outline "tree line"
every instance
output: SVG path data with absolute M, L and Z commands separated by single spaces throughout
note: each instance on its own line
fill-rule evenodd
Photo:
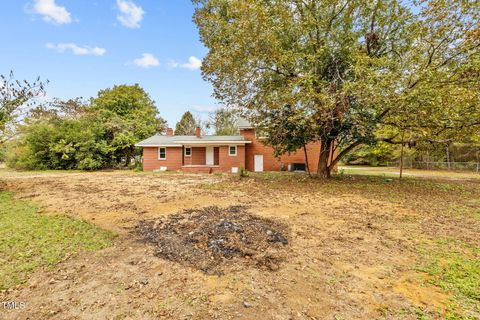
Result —
M 28 169 L 69 169 L 92 170 L 125 166 L 130 165 L 138 154 L 133 144 L 165 129 L 166 121 L 159 116 L 153 100 L 138 84 L 130 86 L 122 85 L 99 91 L 96 97 L 86 101 L 80 98 L 72 99 L 65 101 L 57 99 L 47 103 L 41 103 L 29 108 L 26 114 L 10 133 L 11 136 L 6 148 L 7 152 L 6 157 L 8 165 L 15 168 Z M 28 99 L 32 100 L 33 95 L 29 95 L 22 100 Z M 16 86 L 23 86 L 20 81 Z
M 167 123 L 159 114 L 154 102 L 146 91 L 138 85 L 120 85 L 100 91 L 96 96 L 87 100 L 80 98 L 66 100 L 56 99 L 45 102 L 43 98 L 48 81 L 42 81 L 39 77 L 33 82 L 15 80 L 12 72 L 9 76 L 0 76 L 0 142 L 3 160 L 11 167 L 21 169 L 64 169 L 95 170 L 109 168 L 140 166 L 141 149 L 135 147 L 136 143 L 157 133 L 165 133 Z M 196 127 L 200 126 L 207 130 L 213 130 L 217 134 L 235 134 L 237 117 L 235 112 L 221 108 L 211 114 L 207 121 L 196 120 L 188 110 L 176 125 L 176 135 L 194 135 Z

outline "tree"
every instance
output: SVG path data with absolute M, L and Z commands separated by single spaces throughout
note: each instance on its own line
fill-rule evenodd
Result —
M 23 124 L 18 127 L 19 137 L 9 144 L 8 161 L 9 166 L 27 169 L 70 169 L 93 170 L 116 167 L 122 165 L 130 165 L 131 159 L 140 153 L 133 144 L 152 135 L 156 132 L 165 130 L 165 121 L 158 116 L 158 112 L 153 102 L 145 91 L 137 85 L 129 86 L 124 85 L 100 91 L 96 98 L 91 99 L 89 104 L 80 98 L 66 100 L 54 99 L 49 103 L 32 109 Z
M 112 149 L 103 138 L 105 134 L 102 124 L 97 120 L 97 116 L 81 98 L 72 99 L 65 101 L 55 98 L 50 102 L 31 109 L 28 116 L 23 123 L 18 126 L 18 137 L 10 142 L 7 146 L 7 164 L 11 167 L 30 170 L 39 169 L 67 169 L 94 170 L 104 168 L 109 164 L 108 160 Z
M 96 97 L 91 100 L 91 104 L 90 111 L 95 113 L 97 121 L 101 122 L 104 132 L 104 139 L 112 149 L 110 164 L 114 165 L 119 163 L 123 163 L 128 166 L 136 153 L 135 144 L 140 141 L 158 132 L 164 132 L 166 128 L 166 121 L 158 116 L 158 111 L 153 100 L 150 97 L 138 84 L 133 85 L 123 85 L 115 86 L 110 89 L 101 90 Z
M 209 115 L 209 119 L 207 122 L 207 128 L 213 128 L 215 135 L 234 135 L 238 134 L 238 120 L 239 116 L 237 111 L 233 109 L 222 108 L 217 109 Z
M 176 125 L 175 134 L 178 135 L 195 135 L 195 131 L 196 129 L 199 125 L 197 121 L 196 121 L 191 113 L 191 112 L 188 111 L 183 114 L 181 119 Z
M 28 118 L 25 123 L 19 127 L 19 137 L 8 145 L 9 151 L 6 163 L 11 167 L 33 170 L 58 169 L 70 170 L 68 169 L 93 170 L 104 168 L 108 165 L 109 154 L 112 150 L 104 139 L 104 130 L 101 124 L 95 118 L 93 114 L 76 119 L 70 116 L 64 117 L 59 116 L 53 113 L 37 113 L 35 117 Z
M 0 144 L 3 144 L 13 136 L 15 130 L 15 126 L 25 115 L 29 108 L 35 104 L 35 100 L 34 99 L 45 95 L 45 86 L 49 81 L 43 82 L 38 78 L 32 82 L 25 80 L 21 81 L 15 80 L 13 72 L 10 72 L 9 76 L 0 75 Z
M 282 108 L 266 110 L 267 114 L 266 115 L 269 120 L 268 124 L 263 125 L 259 130 L 264 132 L 261 135 L 266 137 L 265 141 L 270 145 L 274 146 L 274 155 L 278 157 L 286 153 L 292 153 L 299 149 L 303 149 L 306 161 L 307 171 L 310 174 L 309 162 L 307 148 L 307 144 L 315 137 L 314 126 L 306 116 L 291 106 L 288 105 Z
M 209 50 L 202 66 L 203 77 L 213 84 L 216 98 L 228 105 L 238 105 L 253 124 L 273 133 L 280 129 L 276 116 L 286 112 L 300 118 L 314 133 L 305 137 L 322 145 L 318 163 L 318 177 L 328 178 L 332 169 L 343 157 L 362 145 L 373 145 L 380 141 L 404 145 L 425 141 L 441 141 L 445 135 L 457 135 L 460 131 L 476 128 L 480 125 L 480 58 L 479 3 L 475 1 L 421 0 L 410 6 L 399 0 L 356 1 L 334 0 L 282 0 L 274 1 L 248 0 L 237 2 L 222 0 L 193 0 L 197 7 L 194 18 L 199 30 L 202 41 Z M 297 135 L 286 132 L 282 138 L 268 141 L 279 152 L 296 143 Z M 388 132 L 386 137 L 377 133 Z

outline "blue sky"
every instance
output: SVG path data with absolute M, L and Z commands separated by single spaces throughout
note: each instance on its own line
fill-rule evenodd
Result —
M 194 8 L 190 0 L 4 0 L 0 14 L 0 30 L 2 42 L 0 53 L 0 74 L 8 74 L 12 69 L 17 79 L 33 79 L 38 76 L 50 80 L 47 90 L 48 97 L 71 98 L 81 96 L 87 98 L 93 96 L 100 90 L 118 84 L 130 84 L 139 83 L 154 99 L 161 115 L 173 126 L 185 111 L 190 110 L 201 116 L 216 106 L 215 100 L 211 97 L 212 87 L 202 79 L 199 64 L 207 51 L 200 42 L 196 27 L 192 20 Z

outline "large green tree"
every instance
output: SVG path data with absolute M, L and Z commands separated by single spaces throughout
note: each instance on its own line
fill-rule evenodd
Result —
M 101 122 L 105 133 L 104 139 L 112 149 L 111 158 L 111 164 L 122 163 L 129 165 L 132 159 L 135 155 L 135 143 L 136 143 L 156 133 L 165 131 L 166 127 L 166 121 L 158 116 L 158 111 L 153 100 L 150 97 L 138 84 L 133 85 L 119 85 L 112 88 L 101 90 L 96 97 L 91 100 L 91 112 L 95 112 L 97 121 Z
M 177 122 L 175 130 L 175 134 L 178 135 L 195 135 L 195 131 L 196 129 L 199 125 L 198 121 L 196 121 L 191 112 L 187 111 L 182 116 L 179 122 Z
M 399 0 L 354 1 L 340 0 L 248 0 L 240 1 L 218 0 L 193 0 L 197 7 L 194 19 L 198 26 L 202 41 L 209 50 L 202 66 L 204 78 L 213 83 L 215 96 L 228 105 L 238 106 L 255 125 L 267 131 L 269 138 L 267 142 L 280 152 L 297 144 L 299 137 L 288 130 L 280 130 L 284 136 L 279 136 L 280 125 L 294 128 L 308 127 L 307 141 L 318 141 L 322 148 L 318 161 L 318 177 L 329 177 L 332 169 L 343 157 L 361 145 L 372 145 L 379 141 L 404 144 L 422 141 L 438 141 L 466 130 L 476 130 L 480 124 L 480 62 L 479 58 L 480 36 L 479 24 L 480 6 L 479 1 L 422 0 L 407 4 Z
M 94 170 L 109 167 L 112 149 L 104 139 L 105 131 L 101 122 L 97 121 L 96 115 L 88 110 L 88 106 L 82 103 L 80 99 L 75 99 L 63 102 L 57 99 L 48 108 L 44 107 L 35 108 L 23 124 L 18 127 L 19 136 L 8 144 L 7 164 L 11 167 L 23 169 L 67 169 Z
M 30 110 L 29 115 L 24 122 L 18 129 L 19 136 L 9 144 L 8 160 L 9 166 L 28 169 L 71 169 L 92 170 L 129 165 L 133 156 L 139 155 L 139 151 L 133 146 L 137 142 L 165 129 L 165 121 L 158 116 L 158 112 L 153 102 L 145 91 L 137 85 L 129 86 L 124 85 L 100 91 L 96 98 L 91 99 L 89 103 L 80 98 L 72 99 L 66 101 L 55 99 L 51 102 Z

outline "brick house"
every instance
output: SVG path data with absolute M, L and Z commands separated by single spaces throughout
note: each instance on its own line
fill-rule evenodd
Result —
M 173 129 L 169 128 L 166 135 L 157 134 L 135 145 L 143 148 L 143 167 L 144 171 L 161 170 L 181 170 L 185 172 L 205 173 L 224 172 L 236 173 L 241 167 L 249 171 L 260 172 L 264 171 L 299 170 L 305 170 L 306 166 L 305 153 L 302 148 L 290 154 L 285 154 L 279 157 L 275 157 L 272 148 L 262 144 L 262 138 L 257 136 L 255 129 L 246 120 L 239 120 L 239 135 L 233 136 L 223 136 L 201 135 L 200 128 L 196 128 L 196 136 L 186 136 L 174 135 Z M 307 146 L 308 159 L 310 171 L 314 173 L 317 169 L 320 150 L 320 143 L 312 143 Z

